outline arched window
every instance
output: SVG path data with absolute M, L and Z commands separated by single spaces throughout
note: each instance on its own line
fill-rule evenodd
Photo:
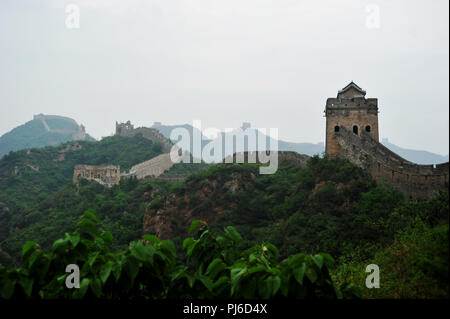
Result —
M 334 132 L 339 132 L 340 128 L 339 126 L 335 126 L 334 128 Z
M 353 132 L 354 134 L 358 134 L 358 127 L 359 126 L 355 125 L 353 127 Z
M 371 129 L 370 125 L 368 125 L 365 127 L 365 131 L 367 132 L 371 132 Z

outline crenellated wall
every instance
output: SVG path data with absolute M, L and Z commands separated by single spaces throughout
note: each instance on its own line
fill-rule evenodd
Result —
M 173 144 L 166 138 L 157 130 L 152 128 L 143 127 L 135 128 L 129 121 L 125 123 L 116 123 L 116 135 L 125 136 L 130 137 L 140 133 L 143 137 L 152 141 L 153 142 L 158 142 L 161 144 L 163 153 L 169 153 L 171 149 Z
M 383 180 L 388 184 L 404 192 L 406 196 L 414 198 L 427 198 L 431 197 L 441 189 L 448 187 L 449 179 L 449 162 L 436 165 L 420 165 L 410 162 L 391 151 L 374 139 L 367 133 L 362 131 L 360 135 L 354 134 L 341 126 L 340 132 L 335 132 L 333 137 L 338 144 L 340 152 L 339 156 L 347 159 L 354 164 L 368 171 L 373 178 L 379 181 Z
M 73 181 L 75 184 L 79 182 L 79 180 L 83 178 L 88 180 L 92 180 L 96 181 L 102 185 L 109 187 L 120 184 L 120 166 L 110 165 L 76 165 L 74 169 Z
M 138 179 L 142 179 L 150 177 L 158 177 L 166 171 L 170 169 L 174 164 L 171 159 L 169 153 L 165 153 L 167 154 L 162 154 L 156 157 L 144 162 L 138 164 L 133 166 L 128 174 L 124 174 L 121 176 L 126 177 L 134 176 Z

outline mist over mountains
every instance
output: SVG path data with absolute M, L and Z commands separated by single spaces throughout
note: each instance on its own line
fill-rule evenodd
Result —
M 218 162 L 235 152 L 273 149 L 276 144 L 279 151 L 291 151 L 312 156 L 317 154 L 322 155 L 326 149 L 323 142 L 316 143 L 300 142 L 289 142 L 280 139 L 276 140 L 251 127 L 250 123 L 244 123 L 242 127 L 231 132 L 223 132 L 213 139 L 208 138 L 190 124 L 172 125 L 165 125 L 156 121 L 151 127 L 162 133 L 166 138 L 171 139 L 171 132 L 175 129 L 185 129 L 190 135 L 190 149 L 194 150 L 193 155 L 199 157 L 201 153 L 195 154 L 194 145 L 194 136 L 201 136 L 201 149 L 211 143 L 222 146 L 222 155 L 213 162 Z M 85 132 L 85 128 L 74 120 L 68 117 L 38 114 L 30 121 L 13 129 L 0 137 L 0 158 L 11 151 L 15 151 L 28 148 L 36 148 L 48 146 L 55 146 L 68 141 L 79 140 L 95 141 L 95 139 Z M 450 157 L 422 150 L 406 149 L 392 143 L 386 138 L 382 138 L 382 144 L 409 161 L 419 164 L 436 164 L 448 161 Z M 258 145 L 257 139 L 265 142 L 267 146 Z M 234 143 L 230 144 L 230 135 L 235 135 Z M 240 145 L 236 139 L 241 139 L 245 143 Z M 180 137 L 176 139 L 172 139 L 173 143 L 179 141 Z
M 171 131 L 177 128 L 182 128 L 187 130 L 191 138 L 190 144 L 190 149 L 193 150 L 193 135 L 195 131 L 202 139 L 202 148 L 209 143 L 216 143 L 216 145 L 220 145 L 219 139 L 222 139 L 222 158 L 231 155 L 235 152 L 252 151 L 258 150 L 273 149 L 273 146 L 276 145 L 275 140 L 260 132 L 257 129 L 251 128 L 250 123 L 244 123 L 240 130 L 236 129 L 231 132 L 223 133 L 213 140 L 206 137 L 196 128 L 189 124 L 177 125 L 165 125 L 157 122 L 151 127 L 160 131 L 166 138 L 170 139 Z M 419 164 L 437 164 L 449 161 L 449 155 L 445 156 L 422 150 L 416 150 L 403 148 L 392 143 L 387 138 L 383 138 L 382 144 L 394 152 L 398 154 L 407 160 Z M 325 145 L 323 142 L 315 143 L 309 143 L 305 142 L 301 143 L 277 140 L 278 151 L 291 151 L 311 156 L 316 155 L 322 155 L 325 150 Z M 226 142 L 226 135 L 233 135 L 245 141 L 244 145 L 234 145 Z M 261 139 L 266 140 L 266 147 L 259 147 L 256 141 L 259 135 Z M 171 140 L 176 143 L 179 139 Z M 199 154 L 194 154 L 194 156 L 199 156 Z

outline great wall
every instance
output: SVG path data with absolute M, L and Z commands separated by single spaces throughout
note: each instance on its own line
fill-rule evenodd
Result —
M 134 128 L 134 125 L 131 124 L 129 120 L 125 123 L 116 123 L 116 135 L 130 137 L 141 133 L 143 137 L 152 141 L 160 143 L 162 148 L 163 153 L 169 153 L 173 145 L 170 141 L 161 134 L 158 130 L 151 128 L 144 127 Z
M 384 182 L 402 191 L 407 197 L 416 198 L 429 198 L 442 189 L 448 187 L 449 177 L 449 162 L 436 165 L 419 165 L 408 161 L 391 151 L 379 142 L 378 133 L 378 99 L 365 99 L 366 92 L 352 82 L 337 93 L 337 98 L 331 98 L 327 100 L 325 112 L 326 120 L 326 155 L 331 158 L 336 157 L 344 158 L 367 171 L 375 180 Z
M 120 167 L 116 166 L 103 166 L 81 165 L 77 165 L 74 170 L 74 183 L 78 182 L 80 178 L 84 178 L 88 180 L 94 180 L 105 186 L 109 187 L 120 183 L 120 179 L 134 177 L 138 179 L 150 179 L 157 178 L 172 181 L 181 181 L 185 176 L 176 176 L 162 175 L 174 165 L 169 154 L 173 144 L 158 131 L 156 129 L 143 127 L 136 128 L 128 121 L 125 123 L 116 123 L 116 135 L 130 137 L 139 134 L 155 143 L 160 143 L 163 154 L 151 159 L 135 165 L 127 172 L 120 173 Z M 118 168 L 118 174 L 113 174 L 114 178 L 111 178 L 111 170 L 117 171 L 116 168 Z
M 110 165 L 76 165 L 74 169 L 74 174 L 73 181 L 75 184 L 79 182 L 80 179 L 92 180 L 97 182 L 102 185 L 109 187 L 113 185 L 118 185 L 120 182 L 120 166 Z
M 71 134 L 72 140 L 85 140 L 86 136 L 85 127 L 82 125 L 78 125 L 73 119 L 65 117 L 52 115 L 45 115 L 41 113 L 33 116 L 33 120 L 37 120 L 41 122 L 47 132 L 57 133 L 62 134 Z M 46 121 L 58 120 L 62 120 L 62 119 L 70 123 L 78 129 L 74 130 L 67 130 L 51 128 Z
M 326 121 L 326 154 L 329 158 L 340 157 L 345 159 L 369 173 L 378 182 L 382 181 L 400 190 L 408 197 L 420 199 L 431 197 L 449 184 L 449 162 L 435 165 L 421 165 L 410 162 L 391 151 L 379 142 L 378 121 L 378 100 L 374 98 L 365 98 L 366 92 L 352 82 L 339 91 L 337 97 L 327 99 L 325 111 Z M 74 182 L 80 177 L 97 180 L 108 187 L 118 183 L 121 177 L 127 178 L 132 176 L 138 179 L 164 179 L 172 181 L 181 181 L 184 176 L 173 176 L 165 174 L 174 164 L 171 160 L 169 153 L 173 144 L 155 129 L 143 127 L 135 128 L 129 121 L 125 123 L 116 123 L 116 135 L 125 136 L 133 136 L 140 133 L 145 138 L 161 144 L 163 154 L 133 166 L 128 173 L 116 174 L 111 180 L 111 172 L 106 167 L 76 166 L 74 173 Z M 292 152 L 278 151 L 278 162 L 287 161 L 294 165 L 301 167 L 305 166 L 309 156 Z M 250 158 L 256 157 L 254 152 L 245 152 L 243 156 L 245 163 Z M 236 163 L 236 153 L 231 161 Z M 222 162 L 231 162 L 229 157 Z

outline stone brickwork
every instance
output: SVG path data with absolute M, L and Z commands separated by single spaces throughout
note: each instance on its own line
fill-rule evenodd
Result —
M 440 190 L 448 186 L 449 180 L 449 162 L 436 165 L 419 165 L 408 161 L 391 151 L 380 143 L 378 137 L 378 108 L 376 99 L 364 99 L 365 92 L 352 83 L 338 93 L 338 99 L 327 99 L 326 114 L 327 119 L 326 132 L 326 155 L 332 158 L 339 156 L 366 170 L 375 180 L 384 182 L 402 191 L 407 197 L 418 198 L 430 198 Z M 364 126 L 370 126 L 371 130 L 366 130 Z M 359 128 L 354 130 L 355 125 Z
M 173 144 L 166 138 L 156 129 L 143 127 L 136 128 L 128 121 L 125 123 L 116 123 L 116 135 L 125 136 L 131 137 L 137 134 L 142 134 L 143 137 L 150 140 L 155 143 L 158 142 L 161 144 L 163 153 L 169 153 L 171 149 Z
M 383 145 L 373 139 L 370 135 L 363 132 L 362 136 L 358 136 L 343 128 L 340 132 L 335 133 L 335 137 L 340 147 L 341 151 L 340 155 L 356 165 L 366 170 L 376 181 L 383 181 L 392 186 L 402 191 L 407 197 L 418 198 L 428 198 L 433 196 L 441 189 L 448 187 L 449 177 L 449 162 L 436 165 L 419 165 L 406 160 L 391 151 Z
M 337 98 L 331 98 L 327 99 L 325 112 L 326 118 L 326 154 L 330 157 L 340 156 L 340 146 L 334 138 L 334 133 L 343 127 L 351 131 L 355 130 L 356 134 L 360 136 L 363 131 L 367 132 L 377 141 L 379 140 L 378 125 L 378 100 L 374 98 L 365 99 L 366 92 L 352 82 L 337 93 Z
M 156 157 L 144 162 L 140 163 L 136 165 L 131 168 L 129 173 L 122 176 L 129 177 L 134 176 L 138 179 L 142 179 L 152 177 L 158 177 L 166 171 L 170 169 L 174 164 L 170 158 L 170 154 L 166 153 L 167 154 L 162 154 Z
M 74 171 L 73 182 L 78 183 L 80 179 L 85 178 L 83 179 L 91 180 L 95 181 L 107 187 L 111 187 L 120 183 L 120 166 L 109 165 L 105 166 L 87 165 L 75 165 Z

